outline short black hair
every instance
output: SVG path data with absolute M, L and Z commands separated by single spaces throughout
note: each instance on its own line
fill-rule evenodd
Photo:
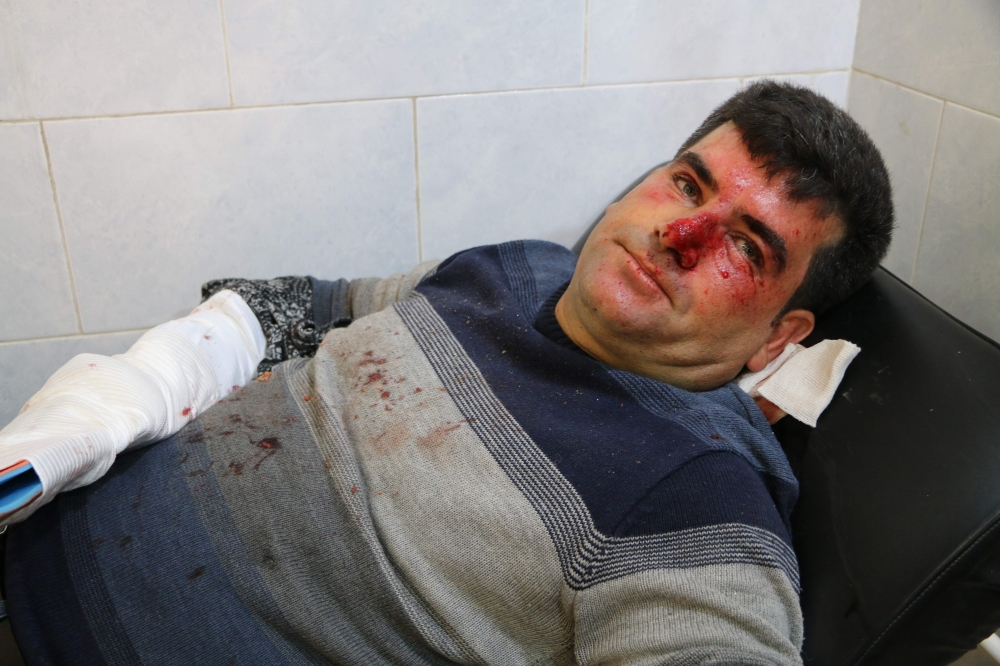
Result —
M 804 279 L 779 316 L 793 309 L 803 308 L 818 315 L 847 298 L 866 283 L 885 255 L 891 242 L 894 215 L 889 175 L 878 149 L 864 130 L 844 111 L 822 96 L 804 87 L 765 79 L 752 83 L 720 105 L 684 143 L 676 154 L 681 154 L 721 125 L 731 121 L 739 131 L 752 159 L 766 169 L 768 178 L 783 178 L 789 199 L 798 202 L 811 201 L 817 203 L 817 213 L 824 218 L 834 215 L 843 223 L 843 235 L 838 241 L 816 249 Z

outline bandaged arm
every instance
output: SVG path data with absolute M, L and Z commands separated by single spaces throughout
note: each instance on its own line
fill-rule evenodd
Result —
M 94 354 L 80 354 L 61 367 L 29 401 L 14 420 L 0 432 L 0 470 L 15 472 L 0 485 L 0 523 L 20 522 L 60 492 L 91 483 L 105 474 L 119 452 L 166 438 L 236 388 L 243 386 L 254 374 L 264 352 L 264 337 L 253 313 L 239 296 L 228 290 L 217 293 L 184 318 L 160 325 L 145 333 L 126 353 L 110 357 Z
M 168 437 L 216 402 L 277 363 L 290 358 L 313 355 L 324 333 L 409 296 L 418 282 L 435 268 L 438 262 L 425 262 L 406 274 L 397 274 L 387 278 L 329 282 L 303 277 L 290 277 L 264 281 L 236 279 L 211 282 L 203 287 L 204 302 L 187 317 L 161 325 L 144 334 L 127 353 L 111 357 L 81 353 L 57 371 L 22 409 L 20 415 L 0 432 L 0 525 L 21 521 L 61 492 L 92 483 L 105 474 L 119 452 Z

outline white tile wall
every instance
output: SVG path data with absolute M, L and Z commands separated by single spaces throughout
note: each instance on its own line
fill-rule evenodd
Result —
M 626 185 L 653 166 L 666 161 L 712 109 L 740 88 L 737 80 L 610 87 L 428 99 L 418 101 L 421 207 L 424 257 L 441 259 L 465 247 L 527 237 L 548 239 L 570 246 Z
M 333 0 L 226 0 L 226 12 L 235 98 L 238 104 L 274 104 L 294 102 L 374 98 L 571 85 L 582 83 L 584 0 L 495 0 L 487 3 L 468 0 L 416 0 L 412 2 Z
M 703 78 L 846 69 L 851 65 L 854 35 L 856 30 L 859 0 L 843 0 L 839 2 L 803 2 L 799 0 L 770 0 L 766 4 L 720 0 L 705 0 L 695 3 L 678 0 L 590 0 L 588 77 L 590 83 L 601 83 Z
M 924 214 L 924 205 L 927 195 L 943 106 L 942 101 L 856 71 L 852 77 L 850 97 L 850 113 L 868 132 L 882 153 L 891 176 L 896 217 L 896 226 L 892 245 L 883 265 L 902 279 L 909 281 L 912 277 Z
M 0 240 L 0 311 L 0 340 L 54 336 L 78 332 L 70 281 L 48 173 L 39 123 L 20 124 L 0 125 Z
M 997 257 L 1000 246 L 1000 158 L 1000 119 L 949 103 L 945 106 L 914 280 L 916 288 L 959 318 L 994 339 L 1000 340 L 1000 262 Z
M 858 69 L 952 101 L 1000 116 L 1000 3 L 995 0 L 866 0 L 862 4 L 853 66 Z
M 409 268 L 418 261 L 415 202 L 412 102 L 402 100 L 45 123 L 86 333 L 147 327 L 187 312 L 200 301 L 198 286 L 208 279 L 225 276 L 262 278 L 288 274 L 312 274 L 324 277 L 378 275 Z
M 995 257 L 1000 251 L 1000 180 L 1000 86 L 1000 4 L 992 0 L 861 0 L 850 108 L 882 148 L 894 178 L 895 198 L 900 228 L 887 262 L 891 270 L 912 274 L 912 284 L 937 304 L 994 339 L 1000 339 L 1000 270 Z
M 89 0 L 85 2 L 65 2 L 58 0 L 6 0 L 0 4 L 0 120 L 117 114 L 229 106 L 228 88 L 219 0 L 130 0 Z
M 0 343 L 0 394 L 0 428 L 6 425 L 18 412 L 31 396 L 41 388 L 47 378 L 68 360 L 79 353 L 95 353 L 109 355 L 125 352 L 141 335 L 142 330 L 101 335 L 73 337 L 10 343 Z

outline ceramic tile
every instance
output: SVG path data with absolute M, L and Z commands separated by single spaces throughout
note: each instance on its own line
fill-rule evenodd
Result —
M 328 278 L 382 275 L 410 268 L 418 261 L 412 104 L 409 100 L 308 106 L 45 123 L 86 333 L 146 327 L 187 313 L 199 300 L 199 285 L 212 278 L 240 276 L 255 278 L 308 274 Z
M 1000 171 L 1000 119 L 946 103 L 937 149 L 914 280 L 914 285 L 919 291 L 968 324 L 996 340 L 1000 340 L 1000 263 L 996 259 L 1000 248 L 1000 224 L 996 215 L 1000 207 L 1000 181 L 995 177 Z
M 850 67 L 858 14 L 858 0 L 803 2 L 795 0 L 773 0 L 767 3 L 734 3 L 721 0 L 708 0 L 695 4 L 673 0 L 590 0 L 588 66 L 590 83 L 672 80 L 846 69 Z
M 1000 4 L 994 0 L 964 0 L 953 2 L 934 0 L 865 0 L 861 6 L 854 60 L 854 68 L 996 115 L 1000 115 L 1000 87 L 997 83 L 1000 72 Z
M 870 135 L 882 153 L 891 177 L 896 215 L 896 226 L 893 243 L 883 265 L 904 280 L 909 281 L 912 276 L 931 172 L 935 144 L 943 106 L 941 101 L 872 77 L 856 72 L 852 77 L 850 97 L 850 113 Z
M 424 257 L 442 258 L 467 247 L 519 238 L 540 238 L 570 245 L 623 189 L 654 165 L 669 160 L 679 146 L 713 108 L 739 89 L 737 79 L 726 81 L 627 86 L 425 99 L 418 102 L 421 210 Z
M 0 344 L 0 423 L 0 429 L 16 416 L 20 409 L 57 369 L 74 356 L 81 353 L 93 353 L 110 355 L 124 352 L 141 336 L 141 332 L 126 332 L 91 336 L 82 336 Z
M 10 0 L 0 5 L 0 119 L 68 117 L 230 106 L 219 0 L 174 0 L 170 2 L 97 0 L 85 2 L 60 2 L 56 0 Z
M 451 1 L 402 3 L 385 0 L 358 2 L 319 0 L 226 0 L 226 17 L 236 104 L 261 104 L 393 97 L 580 84 L 582 75 L 584 0 L 501 0 L 485 3 Z
M 78 331 L 69 276 L 50 183 L 39 124 L 33 123 L 0 125 L 0 215 L 0 299 L 3 315 L 0 319 L 0 341 L 70 334 Z
M 744 85 L 761 78 L 768 78 L 780 81 L 785 81 L 808 88 L 826 97 L 842 108 L 847 108 L 847 102 L 848 88 L 850 76 L 848 70 L 828 72 L 782 75 L 776 75 L 764 77 L 749 77 L 744 79 Z

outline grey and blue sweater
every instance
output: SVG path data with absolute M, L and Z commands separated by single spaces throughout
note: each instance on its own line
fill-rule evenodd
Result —
M 28 663 L 191 664 L 439 664 L 798 664 L 802 632 L 796 560 L 790 542 L 789 515 L 797 493 L 797 482 L 767 423 L 751 399 L 731 384 L 707 393 L 692 393 L 603 365 L 575 348 L 555 322 L 553 306 L 574 271 L 575 257 L 561 246 L 539 242 L 517 242 L 459 252 L 426 277 L 347 283 L 308 282 L 310 319 L 290 357 L 162 443 L 121 456 L 107 476 L 92 486 L 65 494 L 11 531 L 7 563 L 8 597 L 13 629 Z

